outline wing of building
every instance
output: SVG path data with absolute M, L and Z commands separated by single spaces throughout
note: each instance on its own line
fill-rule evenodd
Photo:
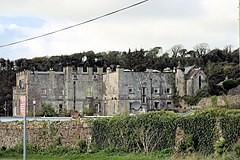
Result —
M 27 100 L 27 114 L 31 116 L 41 109 L 43 104 L 51 104 L 57 113 L 64 109 L 77 111 L 84 114 L 84 110 L 91 108 L 95 109 L 95 114 L 102 115 L 113 115 L 145 112 L 151 110 L 158 110 L 164 108 L 173 108 L 172 91 L 173 91 L 172 84 L 174 80 L 174 73 L 170 71 L 162 72 L 150 69 L 144 72 L 136 72 L 122 68 L 118 66 L 113 73 L 109 67 L 105 74 L 102 68 L 98 68 L 94 73 L 92 68 L 85 69 L 78 67 L 75 71 L 73 67 L 64 67 L 62 72 L 56 72 L 51 70 L 46 72 L 38 71 L 23 71 L 16 74 L 16 87 L 13 88 L 13 116 L 19 116 L 20 112 L 20 100 L 21 96 L 25 96 Z
M 180 97 L 187 96 L 195 96 L 199 90 L 208 85 L 207 81 L 207 77 L 201 68 L 196 68 L 195 66 L 183 67 L 182 67 L 179 65 L 176 70 L 175 79 L 175 81 L 177 93 Z

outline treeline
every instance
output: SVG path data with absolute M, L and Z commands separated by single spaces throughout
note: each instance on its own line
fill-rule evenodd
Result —
M 209 83 L 210 84 L 208 92 L 211 95 L 216 95 L 223 94 L 224 90 L 216 85 L 227 77 L 230 79 L 236 79 L 240 77 L 240 68 L 238 65 L 239 61 L 238 54 L 238 50 L 232 51 L 230 46 L 228 46 L 223 49 L 216 49 L 210 50 L 207 44 L 203 43 L 195 46 L 193 49 L 188 51 L 181 44 L 173 46 L 168 52 L 163 52 L 161 47 L 156 47 L 149 50 L 139 49 L 141 50 L 130 50 L 126 52 L 114 51 L 95 53 L 90 51 L 69 55 L 37 57 L 30 59 L 23 58 L 13 61 L 2 59 L 0 59 L 0 116 L 12 114 L 12 88 L 15 84 L 15 73 L 24 70 L 31 70 L 46 71 L 50 69 L 50 68 L 56 71 L 62 71 L 64 66 L 87 67 L 92 67 L 95 69 L 98 67 L 102 67 L 105 69 L 110 66 L 115 71 L 117 64 L 127 69 L 132 69 L 135 71 L 144 71 L 148 68 L 154 69 L 162 71 L 168 67 L 172 69 L 176 68 L 179 61 L 182 66 L 190 66 L 194 65 L 203 68 L 208 77 Z

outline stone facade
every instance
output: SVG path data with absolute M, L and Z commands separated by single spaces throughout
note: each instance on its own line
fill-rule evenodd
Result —
M 98 112 L 100 111 L 102 96 L 102 85 L 103 73 L 100 67 L 97 72 L 93 72 L 92 68 L 87 68 L 86 72 L 83 71 L 83 68 L 78 67 L 76 71 L 72 67 L 65 67 L 62 72 L 49 71 L 47 72 L 42 72 L 34 71 L 36 72 L 26 71 L 20 72 L 16 74 L 16 87 L 13 88 L 13 116 L 20 116 L 20 100 L 21 96 L 25 96 L 27 100 L 25 105 L 28 106 L 26 111 L 29 116 L 34 115 L 34 113 L 41 109 L 42 104 L 50 104 L 54 107 L 56 112 L 60 112 L 61 110 L 65 109 L 69 111 L 74 110 L 82 113 L 84 108 L 89 108 L 90 105 L 96 107 Z M 34 106 L 33 101 L 37 102 Z
M 20 100 L 21 96 L 25 96 L 26 98 L 26 107 L 27 105 L 26 111 L 29 115 L 33 115 L 33 112 L 35 112 L 39 111 L 43 103 L 50 104 L 54 106 L 55 106 L 57 112 L 62 105 L 63 107 L 64 92 L 63 87 L 64 77 L 64 73 L 62 72 L 53 72 L 55 71 L 41 72 L 36 71 L 34 72 L 28 71 L 24 71 L 16 74 L 16 87 L 13 88 L 13 115 L 16 116 L 20 115 Z M 35 106 L 33 103 L 34 99 L 36 102 Z
M 137 114 L 135 113 L 145 112 L 148 110 L 157 110 L 165 108 L 169 108 L 173 107 L 172 94 L 172 87 L 170 84 L 170 79 L 173 78 L 173 73 L 161 73 L 155 70 L 148 70 L 145 72 L 135 72 L 118 67 L 117 67 L 115 72 L 111 72 L 109 67 L 107 70 L 107 74 L 103 76 L 104 88 L 104 105 L 103 109 L 105 115 L 114 115 L 119 114 L 130 113 Z
M 180 97 L 187 96 L 195 96 L 199 90 L 206 86 L 207 86 L 207 77 L 204 73 L 200 68 L 195 68 L 194 66 L 184 67 L 185 68 L 178 66 L 176 70 L 175 78 L 175 82 L 177 91 L 177 93 Z
M 135 72 L 118 67 L 114 73 L 108 67 L 107 73 L 103 73 L 103 68 L 98 68 L 94 73 L 92 68 L 85 69 L 78 67 L 75 71 L 73 67 L 64 67 L 62 72 L 49 71 L 45 72 L 35 71 L 36 72 L 28 71 L 20 72 L 16 74 L 16 87 L 13 88 L 13 110 L 14 116 L 20 116 L 20 100 L 21 96 L 25 96 L 27 100 L 26 104 L 27 106 L 27 113 L 29 116 L 34 115 L 34 113 L 40 110 L 43 104 L 50 104 L 54 107 L 56 112 L 59 112 L 64 109 L 69 110 L 67 111 L 74 110 L 83 113 L 86 109 L 93 108 L 96 112 L 96 114 L 103 115 L 110 115 L 135 113 L 144 112 L 148 110 L 156 110 L 164 108 L 169 108 L 173 107 L 172 94 L 173 89 L 169 81 L 174 79 L 174 74 L 171 72 L 162 73 L 159 71 L 149 69 L 145 72 Z
M 75 110 L 81 113 L 83 113 L 84 108 L 88 109 L 91 107 L 95 107 L 97 114 L 101 114 L 102 99 L 103 89 L 102 91 L 103 85 L 103 69 L 98 67 L 97 72 L 93 72 L 93 68 L 88 68 L 85 72 L 82 67 L 81 69 L 79 66 L 75 72 L 72 67 L 65 67 L 64 70 L 64 92 L 65 90 L 64 107 L 68 110 Z

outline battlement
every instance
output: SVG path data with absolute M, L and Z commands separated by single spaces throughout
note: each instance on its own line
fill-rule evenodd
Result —
M 103 72 L 103 68 L 97 68 L 97 72 L 94 72 L 92 67 L 82 68 L 84 67 L 77 67 L 76 71 L 74 68 L 75 67 L 68 66 L 63 68 L 63 72 L 66 76 L 66 74 L 73 75 L 71 74 L 84 75 L 101 75 L 105 74 Z

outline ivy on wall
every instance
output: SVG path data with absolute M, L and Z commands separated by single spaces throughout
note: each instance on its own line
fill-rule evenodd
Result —
M 206 109 L 208 110 L 198 111 L 190 115 L 183 116 L 170 112 L 165 111 L 153 112 L 135 116 L 117 116 L 110 119 L 99 119 L 93 122 L 92 145 L 97 150 L 101 150 L 110 147 L 122 150 L 128 152 L 137 152 L 142 151 L 146 153 L 157 150 L 160 150 L 168 148 L 175 148 L 176 133 L 177 127 L 182 129 L 184 131 L 185 135 L 179 147 L 182 147 L 181 151 L 199 152 L 205 154 L 209 154 L 214 152 L 215 148 L 216 139 L 219 135 L 219 130 L 216 124 L 219 122 L 222 131 L 221 136 L 225 139 L 227 148 L 231 148 L 240 138 L 240 111 L 236 110 L 214 109 Z

